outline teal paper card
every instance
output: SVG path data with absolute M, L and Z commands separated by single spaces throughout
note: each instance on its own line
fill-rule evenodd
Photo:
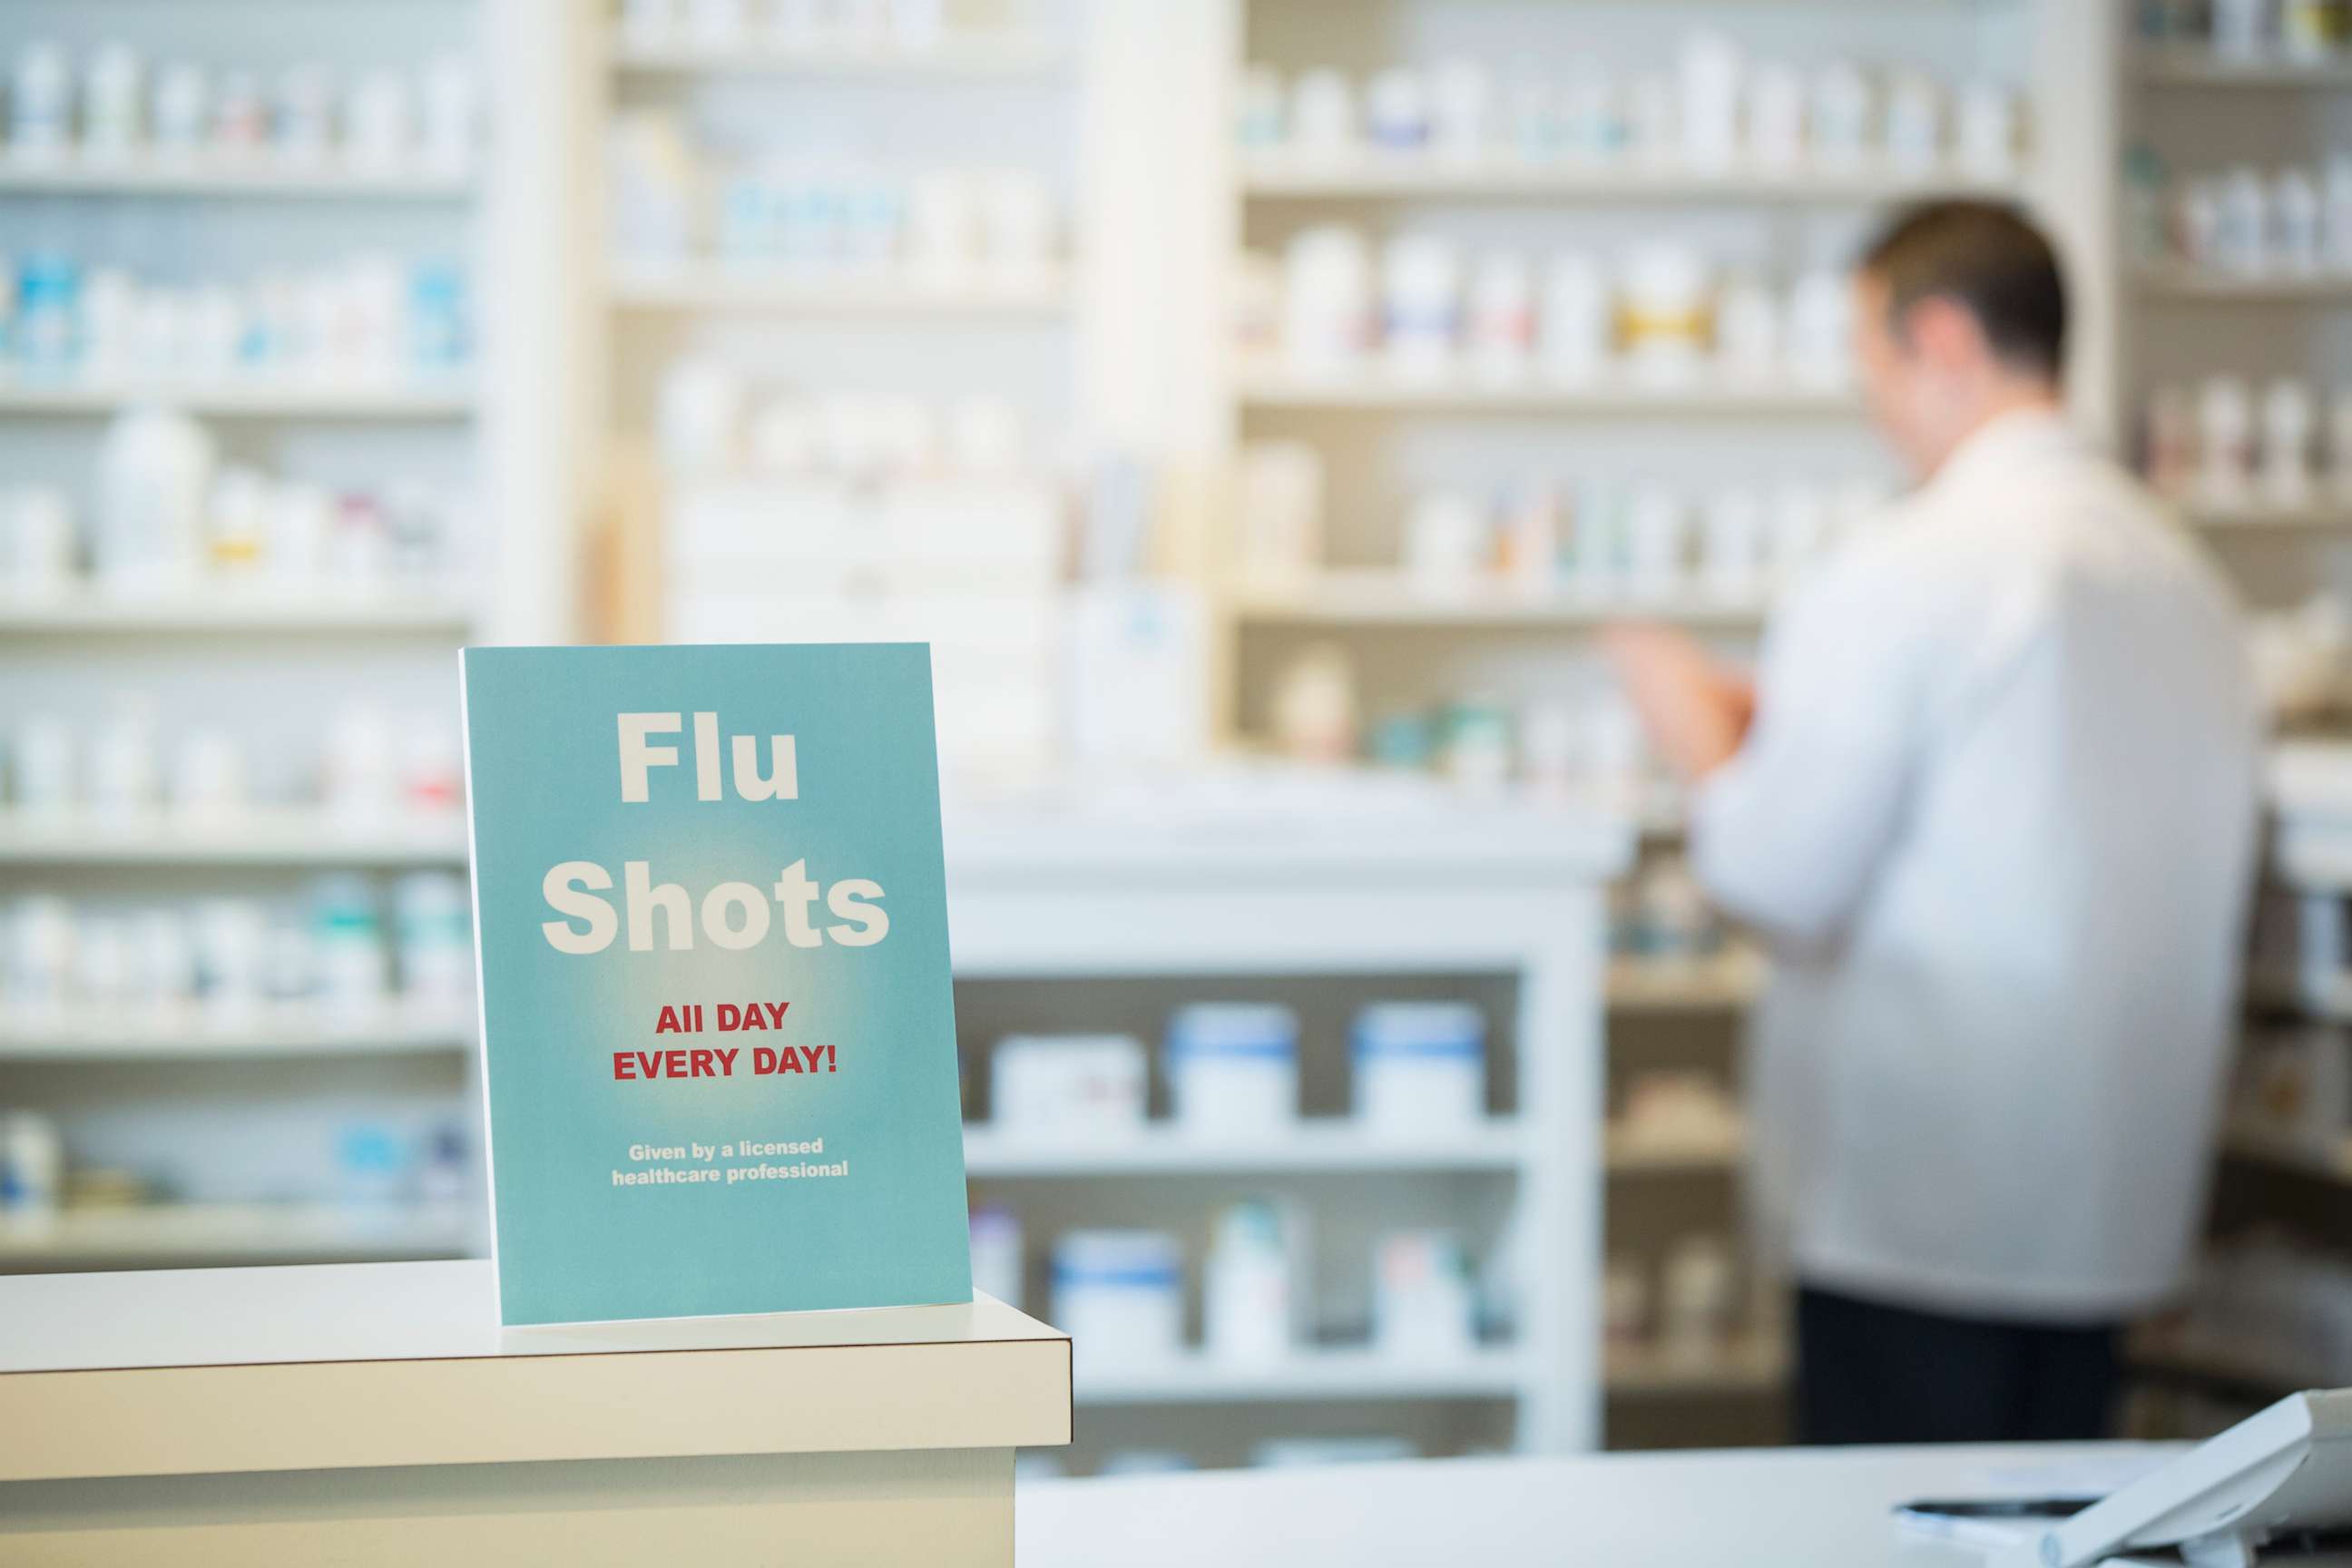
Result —
M 929 650 L 921 645 L 468 648 L 463 676 L 496 1259 L 502 1323 L 523 1324 L 968 1301 L 971 1289 Z

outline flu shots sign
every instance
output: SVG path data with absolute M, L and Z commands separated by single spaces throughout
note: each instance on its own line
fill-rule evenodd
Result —
M 971 1284 L 928 649 L 917 645 L 467 649 L 463 679 L 496 1258 L 502 1321 L 512 1324 L 965 1301 Z

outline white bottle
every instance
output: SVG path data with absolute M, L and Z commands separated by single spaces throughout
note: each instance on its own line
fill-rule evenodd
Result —
M 1869 82 L 1856 65 L 1837 60 L 1825 67 L 1815 76 L 1811 101 L 1811 143 L 1814 161 L 1825 167 L 1847 170 L 1861 163 L 1868 152 L 1872 135 L 1873 97 Z
M 1402 374 L 1423 377 L 1441 376 L 1452 368 L 1460 340 L 1462 318 L 1462 268 L 1459 249 L 1452 239 L 1435 235 L 1406 234 L 1394 237 L 1384 249 L 1382 268 L 1383 348 L 1389 364 Z
M 2326 455 L 2332 488 L 2339 500 L 2352 500 L 2352 388 L 2339 388 L 2330 399 L 2327 451 Z
M 1701 526 L 1701 577 L 1709 595 L 1729 603 L 1749 602 L 1760 595 L 1765 584 L 1765 520 L 1762 500 L 1753 489 L 1739 487 L 1720 490 L 1706 502 Z
M 1283 354 L 1295 365 L 1309 371 L 1327 371 L 1356 363 L 1369 343 L 1372 317 L 1370 260 L 1362 235 L 1342 226 L 1319 226 L 1301 232 L 1292 239 L 1285 257 L 1281 340 Z
M 1538 322 L 1542 366 L 1548 377 L 1570 384 L 1597 379 L 1606 366 L 1611 353 L 1611 299 L 1601 267 L 1587 254 L 1570 252 L 1554 257 L 1547 270 Z
M 1777 173 L 1791 171 L 1801 163 L 1805 153 L 1806 89 L 1802 77 L 1790 66 L 1769 62 L 1756 68 L 1750 78 L 1747 121 L 1748 154 L 1758 168 Z
M 1475 268 L 1470 289 L 1469 336 L 1473 374 L 1488 380 L 1513 380 L 1525 374 L 1532 361 L 1535 324 L 1533 268 L 1527 256 L 1516 251 L 1496 251 L 1483 256 Z
M 1253 1200 L 1235 1205 L 1219 1215 L 1203 1274 L 1203 1347 L 1209 1356 L 1222 1362 L 1260 1365 L 1280 1362 L 1291 1350 L 1293 1258 L 1282 1215 L 1270 1202 Z
M 1290 115 L 1293 146 L 1300 154 L 1312 157 L 1338 157 L 1354 150 L 1356 138 L 1354 97 L 1347 77 L 1328 68 L 1306 71 L 1293 83 Z
M 1681 101 L 1680 146 L 1684 161 L 1696 169 L 1717 173 L 1730 167 L 1738 150 L 1742 60 L 1738 47 L 1727 36 L 1703 28 L 1685 35 L 1679 55 L 1679 90 Z
M 2223 175 L 2220 188 L 2220 226 L 2216 239 L 2216 263 L 2228 270 L 2248 274 L 2261 273 L 2269 268 L 2271 226 L 2267 187 L 2257 169 L 2242 165 Z
M 2311 445 L 2315 419 L 2315 401 L 2308 387 L 2299 381 L 2284 377 L 2272 384 L 2263 395 L 2261 489 L 2265 503 L 2282 509 L 2294 509 L 2309 502 L 2312 481 Z
M 2253 424 L 2252 399 L 2244 383 L 2231 376 L 2214 376 L 2203 383 L 2199 397 L 2199 489 L 2209 503 L 2221 505 L 2242 503 L 2252 476 Z
M 1777 373 L 1782 363 L 1781 304 L 1772 289 L 1753 275 L 1743 275 L 1727 284 L 1717 306 L 1716 333 L 1717 362 L 1727 374 L 1748 380 L 1765 380 Z
M 1408 579 L 1416 591 L 1437 596 L 1451 596 L 1468 591 L 1486 574 L 1493 559 L 1493 529 L 1482 508 L 1472 497 L 1460 491 L 1434 490 L 1417 498 L 1408 521 L 1404 565 Z
M 2292 166 L 2280 172 L 2273 184 L 2270 205 L 2272 222 L 2271 250 L 2275 268 L 2293 275 L 2306 276 L 2318 271 L 2321 250 L 2321 201 L 2318 190 L 2308 170 Z
M 152 124 L 155 145 L 160 153 L 185 157 L 202 151 L 207 139 L 210 110 L 210 81 L 202 65 L 182 60 L 167 63 L 158 72 L 153 89 Z
M 1958 166 L 1969 176 L 1990 182 L 2011 178 L 2016 172 L 2019 135 L 2017 103 L 2013 95 L 1999 82 L 1978 80 L 1968 84 L 1959 100 L 1957 140 Z
M 62 157 L 71 148 L 73 85 L 66 51 L 54 41 L 38 40 L 26 44 L 18 56 L 9 94 L 10 150 L 20 159 L 46 160 Z
M 1932 79 L 1917 71 L 1906 71 L 1896 78 L 1888 98 L 1885 131 L 1886 150 L 1890 162 L 1898 168 L 1915 174 L 1931 169 L 1940 154 L 1943 131 L 1942 90 Z
M 1430 76 L 1430 143 L 1436 156 L 1459 163 L 1475 162 L 1487 154 L 1492 136 L 1492 86 L 1486 68 L 1471 59 L 1451 58 L 1439 63 Z
M 2215 50 L 2231 58 L 2244 59 L 2259 56 L 2271 45 L 2273 32 L 2272 12 L 2274 0 L 2212 0 L 2211 36 Z
M 184 415 L 158 407 L 128 412 L 113 421 L 100 447 L 98 508 L 92 539 L 93 563 L 97 575 L 110 587 L 132 590 L 185 586 L 202 560 L 205 504 L 211 487 L 215 449 L 202 427 Z
M 137 151 L 143 138 L 142 65 L 136 52 L 124 43 L 110 42 L 100 47 L 92 57 L 85 77 L 83 148 L 88 156 L 101 159 L 123 159 Z
M 2336 153 L 2330 156 L 2325 165 L 2321 232 L 2321 249 L 2324 268 L 2330 272 L 2352 272 L 2352 154 Z

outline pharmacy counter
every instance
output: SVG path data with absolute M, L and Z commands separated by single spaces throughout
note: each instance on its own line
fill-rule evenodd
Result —
M 2158 1445 L 1780 1450 L 1541 1459 L 1446 1460 L 1295 1471 L 1277 1470 L 1024 1483 L 1019 1496 L 1018 1558 L 1024 1568 L 1087 1568 L 1114 1559 L 1125 1568 L 1285 1568 L 1303 1562 L 1386 1568 L 1454 1563 L 1496 1568 L 1575 1563 L 1620 1568 L 1723 1568 L 1784 1563 L 1810 1568 L 1966 1568 L 1981 1561 L 1975 1550 L 1906 1538 L 1889 1517 L 1895 1504 L 1920 1499 L 2106 1490 L 2137 1475 L 2171 1451 Z
M 1000 1565 L 1011 1562 L 1012 1449 L 1069 1441 L 1069 1341 L 988 1299 L 958 1306 L 500 1330 L 488 1263 L 455 1262 L 0 1279 L 0 1561 L 15 1563 L 335 1562 L 671 1562 L 690 1543 L 704 1562 L 772 1562 L 780 1540 L 810 1562 Z

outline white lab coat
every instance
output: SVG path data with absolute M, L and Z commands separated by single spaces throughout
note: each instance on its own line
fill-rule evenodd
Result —
M 1756 726 L 1738 757 L 1704 780 L 1694 799 L 1692 862 L 1714 898 L 1767 934 L 1776 960 L 1751 1043 L 1760 1216 L 1801 1282 L 1899 1305 L 1997 1320 L 2084 1323 L 2118 1319 L 2160 1300 L 2180 1284 L 2200 1214 L 2231 1046 L 2256 828 L 2259 725 L 2232 599 L 2205 558 L 2139 488 L 2051 414 L 2018 413 L 1979 430 L 1927 483 L 1796 592 L 1768 630 Z

